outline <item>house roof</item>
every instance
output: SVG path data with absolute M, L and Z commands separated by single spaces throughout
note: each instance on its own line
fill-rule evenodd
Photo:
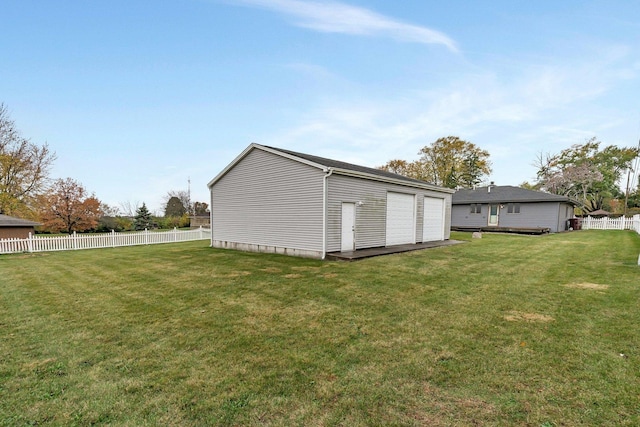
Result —
M 258 149 L 269 152 L 321 169 L 326 172 L 332 171 L 337 174 L 354 176 L 415 187 L 430 189 L 451 193 L 454 193 L 454 190 L 442 187 L 423 181 L 378 169 L 353 164 L 345 162 L 274 147 L 265 146 L 253 143 L 208 184 L 209 188 L 221 178 L 236 164 L 254 149 Z
M 28 227 L 41 225 L 40 223 L 9 216 L 0 214 L 0 227 Z
M 576 203 L 568 197 L 521 188 L 513 186 L 493 186 L 482 187 L 475 189 L 462 189 L 457 191 L 452 197 L 452 204 L 455 205 L 477 203 L 504 203 L 515 202 L 519 203 L 528 202 L 567 202 L 575 205 Z
M 602 209 L 598 209 L 598 210 L 593 211 L 586 214 L 586 215 L 593 216 L 606 216 L 611 214 L 612 213 Z

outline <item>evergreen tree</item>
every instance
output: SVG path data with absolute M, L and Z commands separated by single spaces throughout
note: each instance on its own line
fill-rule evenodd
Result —
M 134 219 L 134 226 L 135 230 L 142 230 L 147 229 L 152 227 L 152 221 L 151 214 L 148 210 L 145 203 L 143 202 L 142 206 L 136 210 L 136 215 Z

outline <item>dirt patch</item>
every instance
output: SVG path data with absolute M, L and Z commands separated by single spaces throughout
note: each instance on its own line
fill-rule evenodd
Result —
M 291 267 L 292 270 L 297 271 L 319 271 L 321 267 L 309 266 L 293 266 L 295 267 Z
M 282 277 L 284 277 L 290 279 L 299 278 L 303 276 L 301 274 L 293 273 L 291 274 L 287 274 Z
M 322 275 L 322 277 L 327 278 L 334 278 L 338 276 L 336 273 L 326 273 Z
M 283 271 L 279 268 L 275 267 L 269 267 L 261 269 L 261 271 L 269 273 L 279 273 Z
M 505 320 L 513 322 L 519 321 L 532 322 L 544 322 L 542 323 L 550 322 L 555 320 L 553 317 L 537 313 L 528 313 L 516 311 L 511 311 L 503 317 Z
M 564 285 L 565 287 L 577 289 L 584 289 L 602 291 L 609 289 L 609 285 L 596 284 L 592 283 L 577 283 L 575 284 L 568 284 Z

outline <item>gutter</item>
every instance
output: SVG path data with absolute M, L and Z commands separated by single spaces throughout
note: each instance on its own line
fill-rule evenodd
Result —
M 328 179 L 333 173 L 333 168 L 327 168 L 322 171 L 326 174 L 323 177 L 323 223 L 322 228 L 323 232 L 322 243 L 322 260 L 326 259 L 327 239 L 327 215 L 328 193 Z

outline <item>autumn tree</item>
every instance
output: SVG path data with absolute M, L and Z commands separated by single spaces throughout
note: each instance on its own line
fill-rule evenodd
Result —
M 427 181 L 431 178 L 427 175 L 427 171 L 424 164 L 420 159 L 412 162 L 405 161 L 407 160 L 394 159 L 379 167 L 379 169 L 416 179 L 426 181 Z
M 482 182 L 485 176 L 492 172 L 491 165 L 488 152 L 479 148 L 474 144 L 454 136 L 440 138 L 430 145 L 424 147 L 419 151 L 420 159 L 412 162 L 408 162 L 404 160 L 392 160 L 379 168 L 385 170 L 416 179 L 451 188 L 473 188 Z
M 564 195 L 575 199 L 586 212 L 607 208 L 612 199 L 621 197 L 622 193 L 618 185 L 623 172 L 631 167 L 632 162 L 638 155 L 638 149 L 632 148 L 620 148 L 616 146 L 608 146 L 603 149 L 600 148 L 601 142 L 594 137 L 581 144 L 577 144 L 563 150 L 558 154 L 539 154 L 534 165 L 538 168 L 537 177 L 537 183 L 542 189 L 554 194 Z
M 17 129 L 14 122 L 9 116 L 7 108 L 4 104 L 0 104 L 0 214 L 32 216 L 35 198 L 46 190 L 49 170 L 56 157 L 55 153 L 51 152 L 46 144 L 40 146 L 23 137 Z
M 431 182 L 435 184 L 450 188 L 473 188 L 482 181 L 485 175 L 489 175 L 492 171 L 488 152 L 479 148 L 474 144 L 454 136 L 448 136 L 437 140 L 429 146 L 425 146 L 420 150 L 421 158 Z
M 51 231 L 64 231 L 70 234 L 75 231 L 85 231 L 96 227 L 102 214 L 100 201 L 93 195 L 88 195 L 84 187 L 78 182 L 70 178 L 59 179 L 54 182 L 49 192 L 40 198 L 41 214 L 41 219 L 45 228 Z

